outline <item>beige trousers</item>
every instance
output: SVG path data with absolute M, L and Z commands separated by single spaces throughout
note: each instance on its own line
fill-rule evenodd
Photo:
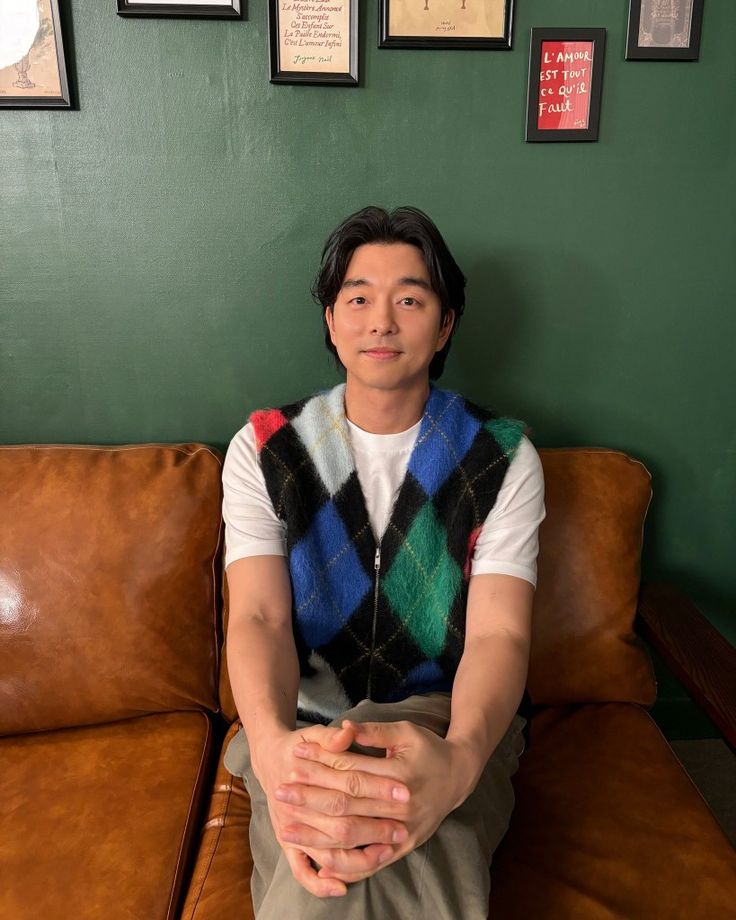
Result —
M 433 836 L 402 859 L 378 871 L 368 879 L 349 884 L 346 896 L 324 899 L 311 894 L 296 881 L 272 829 L 265 794 L 251 770 L 248 742 L 242 727 L 230 741 L 223 763 L 232 775 L 241 777 L 251 798 L 252 815 L 249 832 L 254 868 L 251 880 L 251 891 L 256 920 L 399 920 L 487 920 L 490 889 L 489 868 L 493 854 L 508 828 L 515 801 L 510 777 L 516 772 L 525 743 L 522 731 L 527 721 L 516 713 L 506 733 L 488 761 L 474 792 L 443 820 Z M 365 699 L 330 724 L 340 726 L 342 717 L 360 721 L 410 721 L 445 737 L 450 721 L 451 694 L 438 692 L 412 696 L 397 703 L 376 703 Z M 355 744 L 351 749 L 366 754 L 374 751 Z M 299 720 L 297 728 L 312 724 Z

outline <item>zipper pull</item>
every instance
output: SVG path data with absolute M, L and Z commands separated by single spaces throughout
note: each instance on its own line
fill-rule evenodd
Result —
M 380 569 L 381 554 L 380 547 L 377 547 L 376 550 L 374 564 L 374 569 L 377 574 Z

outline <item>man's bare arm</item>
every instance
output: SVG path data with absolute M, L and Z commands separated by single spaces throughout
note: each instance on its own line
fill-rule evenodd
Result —
M 473 576 L 470 582 L 467 605 L 466 633 L 464 651 L 456 673 L 452 693 L 451 720 L 446 739 L 466 751 L 464 786 L 465 792 L 458 805 L 474 790 L 487 762 L 506 732 L 519 706 L 527 680 L 531 637 L 532 608 L 534 588 L 530 582 L 515 576 L 494 573 Z
M 255 763 L 260 743 L 286 731 L 294 731 L 299 681 L 299 667 L 291 620 L 291 589 L 285 557 L 276 555 L 264 555 L 239 559 L 228 566 L 229 613 L 226 652 L 229 676 L 235 702 Z

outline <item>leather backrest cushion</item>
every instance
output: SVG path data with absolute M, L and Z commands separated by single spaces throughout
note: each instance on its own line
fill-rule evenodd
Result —
M 209 446 L 191 443 L 118 446 L 25 445 L 0 447 L 0 715 L 0 735 L 109 721 L 153 712 L 204 707 L 216 710 L 219 662 L 218 619 L 223 528 L 221 518 L 221 456 Z
M 533 612 L 532 643 L 528 685 L 533 704 L 558 705 L 576 702 L 621 701 L 652 705 L 656 696 L 656 684 L 648 649 L 633 631 L 640 583 L 640 567 L 644 522 L 652 495 L 650 473 L 641 462 L 619 451 L 600 448 L 539 448 L 544 473 L 546 517 L 539 531 L 538 580 Z

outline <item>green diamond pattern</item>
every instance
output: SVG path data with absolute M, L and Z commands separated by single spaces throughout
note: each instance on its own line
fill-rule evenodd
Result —
M 502 417 L 484 423 L 484 427 L 496 440 L 506 456 L 510 459 L 514 456 L 519 443 L 526 427 L 524 421 L 508 417 Z
M 449 612 L 462 583 L 462 572 L 448 551 L 446 533 L 431 502 L 427 502 L 416 517 L 390 569 L 382 580 L 383 591 L 419 648 L 430 659 L 439 655 L 444 646 Z

